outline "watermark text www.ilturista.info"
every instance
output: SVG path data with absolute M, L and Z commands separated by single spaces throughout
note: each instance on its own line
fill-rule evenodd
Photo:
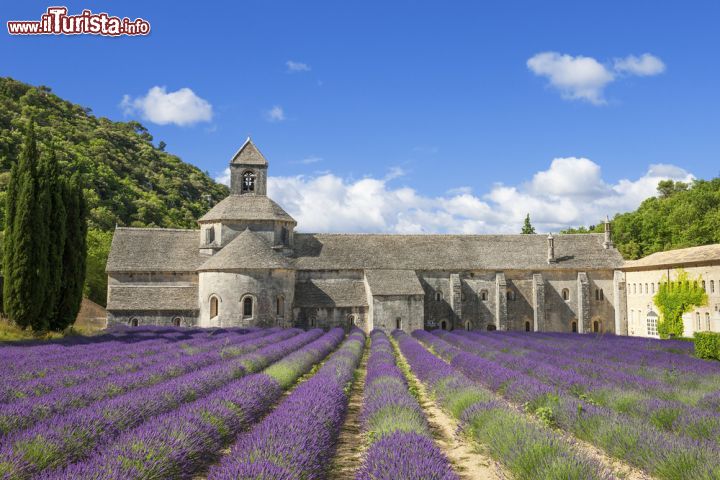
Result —
M 8 33 L 12 35 L 69 35 L 86 34 L 108 36 L 127 36 L 146 35 L 150 34 L 150 23 L 142 18 L 131 20 L 127 17 L 123 18 L 111 16 L 106 13 L 94 13 L 86 9 L 76 15 L 68 15 L 68 7 L 58 6 L 49 7 L 38 21 L 7 21 Z

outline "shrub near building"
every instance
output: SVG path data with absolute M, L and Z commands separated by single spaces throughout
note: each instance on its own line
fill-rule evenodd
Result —
M 697 332 L 694 334 L 695 344 L 695 355 L 699 358 L 720 360 L 720 333 L 710 332 Z

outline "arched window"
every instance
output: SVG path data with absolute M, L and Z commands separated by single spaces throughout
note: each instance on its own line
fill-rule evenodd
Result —
M 637 294 L 637 285 L 635 284 L 633 284 L 633 294 Z
M 708 312 L 705 313 L 705 320 L 706 326 L 705 330 L 707 331 L 709 331 L 711 330 L 710 325 L 710 313 Z
M 347 316 L 347 319 L 349 328 L 353 328 L 352 327 L 357 325 L 357 317 L 353 314 L 351 314 Z
M 316 317 L 314 316 L 310 316 L 308 322 L 309 327 L 315 327 L 316 323 Z
M 281 229 L 281 244 L 284 245 L 288 245 L 289 243 L 289 232 L 287 227 L 283 226 Z
M 443 297 L 442 292 L 437 291 L 435 295 L 435 300 L 438 301 L 442 301 Z
M 704 279 L 702 282 L 702 289 L 706 292 L 707 292 L 706 285 L 706 283 Z
M 396 317 L 396 329 L 400 330 L 401 328 L 402 330 L 402 321 L 401 317 Z
M 496 326 L 493 324 L 488 324 L 486 328 L 487 328 L 487 331 L 494 331 L 496 330 Z
M 526 332 L 530 332 L 531 330 L 530 322 L 528 321 L 526 321 L 525 324 L 525 330 Z
M 599 300 L 602 301 L 604 300 L 604 294 L 603 289 L 600 289 L 599 292 Z
M 568 301 L 569 299 L 569 290 L 566 288 L 562 290 L 562 296 L 563 300 Z
M 137 327 L 139 324 L 139 319 L 136 317 L 134 317 L 130 319 L 129 323 L 131 327 Z
M 701 327 L 700 323 L 701 321 L 701 317 L 700 312 L 697 312 L 696 315 L 696 331 L 700 331 Z
M 714 280 L 711 280 L 710 283 L 710 293 L 714 293 L 715 291 L 715 285 Z
M 443 320 L 440 322 L 440 326 L 442 330 L 447 330 L 448 328 L 447 321 Z
M 600 332 L 600 330 L 601 326 L 599 321 L 595 320 L 593 323 L 593 331 L 596 333 Z
M 481 300 L 483 301 L 487 301 L 488 299 L 488 291 L 486 290 L 482 290 L 480 293 Z
M 255 189 L 256 177 L 255 173 L 251 171 L 245 171 L 242 176 L 242 192 L 254 192 Z
M 508 301 L 514 301 L 515 299 L 515 292 L 511 289 L 507 289 L 506 293 L 506 297 Z
M 645 287 L 644 290 L 645 294 L 648 294 L 649 292 L 649 288 L 647 283 L 645 283 Z
M 465 330 L 470 332 L 472 325 L 470 321 L 466 321 L 465 324 Z
M 219 301 L 218 297 L 214 296 L 211 296 L 210 301 L 210 318 L 214 318 L 218 316 L 219 310 Z
M 247 295 L 242 300 L 242 314 L 243 318 L 250 318 L 254 316 L 254 304 L 252 296 Z
M 650 284 L 651 288 L 651 294 L 655 295 L 655 284 L 654 282 Z
M 285 301 L 284 297 L 281 295 L 277 297 L 276 302 L 276 313 L 277 317 L 284 317 L 285 305 Z
M 174 317 L 172 320 L 172 325 L 178 327 L 181 325 L 182 319 L 179 317 Z
M 573 333 L 577 333 L 577 322 L 575 321 L 574 320 L 571 324 L 571 330 Z

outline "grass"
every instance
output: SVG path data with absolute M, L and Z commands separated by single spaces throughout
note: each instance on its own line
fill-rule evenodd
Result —
M 75 336 L 79 335 L 86 336 L 96 333 L 96 331 L 89 329 L 71 326 L 61 332 L 36 332 L 28 328 L 24 329 L 21 328 L 5 317 L 0 316 L 0 342 L 43 341 L 60 339 L 69 336 Z

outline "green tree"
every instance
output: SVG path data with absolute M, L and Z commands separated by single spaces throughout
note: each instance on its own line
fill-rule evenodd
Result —
M 7 223 L 4 246 L 4 301 L 5 313 L 22 328 L 31 327 L 36 330 L 47 330 L 49 318 L 43 313 L 45 292 L 47 284 L 47 242 L 44 209 L 40 204 L 38 174 L 39 151 L 37 146 L 33 121 L 26 127 L 24 143 L 17 166 L 13 166 L 13 177 L 6 201 L 6 219 Z
M 522 226 L 521 234 L 535 234 L 535 228 L 532 226 L 529 213 L 528 213 L 525 218 L 523 228 Z
M 662 338 L 667 338 L 672 336 L 679 337 L 683 335 L 684 328 L 682 315 L 697 307 L 706 305 L 708 299 L 707 294 L 701 285 L 702 276 L 692 280 L 684 269 L 677 269 L 676 274 L 676 280 L 668 281 L 667 275 L 663 278 L 658 291 L 653 299 L 661 314 L 661 318 L 658 327 L 658 332 Z
M 44 219 L 44 229 L 42 233 L 45 237 L 47 261 L 46 284 L 43 312 L 48 318 L 48 325 L 51 330 L 60 330 L 64 328 L 58 321 L 57 315 L 62 285 L 64 281 L 63 257 L 66 235 L 67 214 L 65 209 L 63 191 L 66 183 L 61 179 L 57 159 L 52 147 L 49 153 L 41 157 L 39 170 L 42 174 L 40 180 L 40 203 L 45 210 Z
M 62 266 L 63 274 L 63 280 L 60 290 L 59 301 L 57 309 L 56 322 L 53 327 L 59 330 L 73 324 L 79 311 L 82 299 L 86 269 L 87 243 L 87 210 L 81 181 L 78 174 L 74 174 L 63 189 L 64 202 L 66 211 L 66 240 L 64 245 Z
M 89 229 L 87 237 L 87 255 L 86 278 L 84 291 L 84 295 L 93 301 L 101 305 L 106 305 L 107 285 L 107 276 L 105 269 L 112 239 L 114 233 L 95 229 Z

